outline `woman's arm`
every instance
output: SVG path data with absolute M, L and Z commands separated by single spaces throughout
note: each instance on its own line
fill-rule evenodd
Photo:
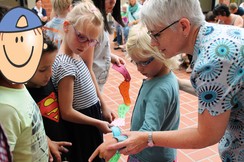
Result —
M 58 98 L 60 111 L 63 119 L 74 123 L 84 124 L 96 126 L 98 128 L 104 133 L 112 132 L 111 131 L 110 126 L 108 122 L 107 122 L 90 117 L 81 113 L 77 111 L 72 107 L 73 99 L 74 81 L 74 77 L 72 76 L 67 76 L 60 80 L 58 86 Z
M 42 7 L 42 11 L 43 17 L 40 19 L 44 22 L 47 22 L 48 20 L 47 14 L 45 9 L 43 8 Z
M 206 147 L 212 145 L 216 143 L 221 139 L 225 132 L 230 115 L 230 110 L 227 111 L 217 116 L 211 116 L 206 109 L 203 113 L 198 115 L 198 124 L 197 128 L 191 128 L 174 131 L 153 132 L 153 139 L 155 146 L 168 147 L 172 148 L 185 149 L 197 149 Z M 148 133 L 146 132 L 129 132 L 125 133 L 128 137 L 128 139 L 122 142 L 108 146 L 108 150 L 117 150 L 121 148 L 126 147 L 126 149 L 120 149 L 120 153 L 127 155 L 137 153 L 147 147 Z
M 236 16 L 236 18 L 233 25 L 236 26 L 243 28 L 244 26 L 243 20 L 244 21 L 242 17 L 238 15 L 234 15 Z

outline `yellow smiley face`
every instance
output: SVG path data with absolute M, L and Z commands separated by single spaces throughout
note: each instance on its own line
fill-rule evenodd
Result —
M 37 28 L 30 30 L 21 32 L 9 33 L 0 33 L 1 38 L 0 41 L 0 58 L 1 62 L 0 65 L 0 69 L 4 76 L 9 80 L 16 83 L 24 83 L 28 81 L 34 74 L 36 70 L 39 63 L 43 47 L 43 34 L 41 28 Z

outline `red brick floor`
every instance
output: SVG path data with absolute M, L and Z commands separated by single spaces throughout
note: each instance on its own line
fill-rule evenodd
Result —
M 219 159 L 218 153 L 217 144 L 203 149 L 178 149 L 178 161 L 181 162 L 221 162 L 220 157 Z M 122 75 L 113 69 L 111 67 L 109 77 L 104 89 L 104 97 L 108 106 L 117 114 L 118 110 L 118 106 L 123 103 L 123 99 L 119 91 L 118 87 L 124 79 Z M 181 114 L 180 129 L 188 128 L 197 126 L 197 101 L 196 97 L 186 93 L 180 90 L 180 108 Z M 130 84 L 130 91 L 129 91 L 132 104 L 129 111 L 126 116 L 126 125 L 120 128 L 123 130 L 129 130 L 130 126 L 130 121 L 132 112 L 138 92 L 142 82 L 143 76 L 137 71 L 136 66 L 131 63 L 125 58 L 125 54 L 119 50 L 113 51 L 113 43 L 111 43 L 112 52 L 117 55 L 125 59 L 126 61 L 126 67 L 130 74 L 132 78 Z M 183 70 L 176 70 L 175 73 L 179 78 L 189 78 L 190 75 Z M 127 157 L 122 155 L 119 162 L 126 162 Z M 105 141 L 108 136 L 112 134 L 105 134 Z

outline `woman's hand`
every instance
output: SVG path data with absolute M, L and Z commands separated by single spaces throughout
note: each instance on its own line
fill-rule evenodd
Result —
M 132 131 L 130 132 L 122 133 L 128 137 L 125 141 L 110 145 L 106 148 L 110 151 L 120 150 L 119 151 L 120 153 L 126 155 L 135 154 L 142 151 L 144 149 L 148 146 L 147 144 L 148 136 L 147 132 Z

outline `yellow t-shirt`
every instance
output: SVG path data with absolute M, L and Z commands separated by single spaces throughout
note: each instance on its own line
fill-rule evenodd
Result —
M 13 155 L 13 160 L 20 162 L 32 162 L 36 161 L 47 162 L 48 160 L 48 147 L 47 140 L 45 132 L 41 115 L 38 107 L 35 102 L 30 95 L 26 88 L 20 89 L 7 88 L 0 86 L 0 122 L 2 125 L 6 134 L 11 151 Z

